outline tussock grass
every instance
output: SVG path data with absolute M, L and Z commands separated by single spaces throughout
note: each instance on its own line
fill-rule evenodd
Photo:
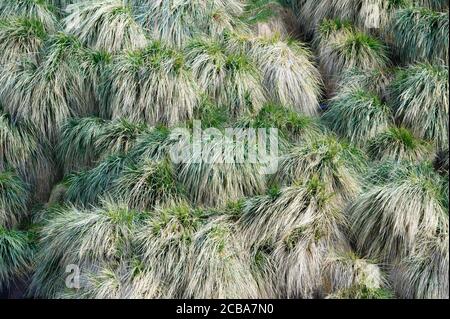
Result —
M 300 0 L 298 1 L 294 1 L 298 6 L 299 18 L 299 22 L 305 29 L 308 34 L 313 34 L 315 30 L 319 27 L 322 21 L 327 18 L 338 18 L 342 19 L 351 20 L 355 13 L 355 9 L 349 7 L 357 2 L 353 0 L 335 1 L 320 1 L 319 5 L 317 1 L 309 0 Z M 339 15 L 336 11 L 341 8 L 343 15 Z
M 378 135 L 369 141 L 367 148 L 368 155 L 374 160 L 390 160 L 403 161 L 420 162 L 433 159 L 433 148 L 431 144 L 426 141 L 416 138 L 414 136 L 408 129 L 393 127 Z
M 66 172 L 76 171 L 87 168 L 92 165 L 98 156 L 96 151 L 95 144 L 99 137 L 104 131 L 106 125 L 104 120 L 97 118 L 88 117 L 84 118 L 73 118 L 66 121 L 61 130 L 61 141 L 58 147 L 58 153 L 59 157 L 64 164 L 64 168 Z
M 120 0 L 88 0 L 72 4 L 66 7 L 68 14 L 64 19 L 65 28 L 66 32 L 73 34 L 79 38 L 82 43 L 96 50 L 104 50 L 110 52 L 118 52 L 124 50 L 133 50 L 142 48 L 146 46 L 148 42 L 147 38 L 143 29 L 134 19 L 131 6 L 126 1 Z
M 251 60 L 246 55 L 234 54 L 227 57 L 226 66 L 229 71 L 224 81 L 223 87 L 217 101 L 218 105 L 225 105 L 229 107 L 231 114 L 236 115 L 243 114 L 246 112 L 256 112 L 267 102 L 267 95 L 262 83 L 261 73 L 253 64 Z
M 326 297 L 328 299 L 343 299 L 347 300 L 354 299 L 395 299 L 394 293 L 389 289 L 382 288 L 374 289 L 369 288 L 363 285 L 355 285 L 347 289 L 343 289 L 337 292 Z
M 204 34 L 208 36 L 215 36 L 219 35 L 226 30 L 233 30 L 238 22 L 237 17 L 242 14 L 244 8 L 242 1 L 236 0 L 214 0 L 205 2 L 201 0 L 192 0 L 180 2 L 175 0 L 162 1 L 137 0 L 133 2 L 137 19 L 151 35 L 154 39 L 166 41 L 175 46 L 180 47 L 184 46 L 189 39 L 199 34 Z
M 189 272 L 190 262 L 189 254 L 191 248 L 191 244 L 196 232 L 201 226 L 204 216 L 201 210 L 191 208 L 188 204 L 182 203 L 182 204 L 164 209 L 157 209 L 154 213 L 139 230 L 137 241 L 137 252 L 142 259 L 145 266 L 142 272 L 143 276 L 146 280 L 137 290 L 137 294 L 140 294 L 146 298 L 181 298 L 185 290 L 188 279 L 191 275 Z
M 448 0 L 207 0 L 0 0 L 0 239 L 0 290 L 32 275 L 28 298 L 134 299 L 139 298 L 286 298 L 375 299 L 399 298 L 448 298 L 448 12 Z M 68 265 L 80 266 L 81 289 L 67 288 Z M 246 130 L 276 128 L 279 136 L 250 141 Z M 199 146 L 177 129 L 195 130 L 199 119 L 203 130 Z
M 3 289 L 9 287 L 9 285 L 13 283 L 14 279 L 22 277 L 22 278 L 31 270 L 31 259 L 32 261 L 34 251 L 30 233 L 16 230 L 9 230 L 0 225 L 0 288 Z
M 142 50 L 126 52 L 114 58 L 106 72 L 106 79 L 100 92 L 102 106 L 105 110 L 109 110 L 110 116 L 114 119 L 125 118 L 131 121 L 143 121 L 150 124 L 163 123 L 174 125 L 181 121 L 191 118 L 194 109 L 199 102 L 200 96 L 199 90 L 193 79 L 191 72 L 187 69 L 181 52 L 171 49 L 160 43 L 154 42 Z
M 335 96 L 330 102 L 330 109 L 326 112 L 322 118 L 332 130 L 349 141 L 357 145 L 364 145 L 369 139 L 373 138 L 378 134 L 386 130 L 393 122 L 393 117 L 390 108 L 379 99 L 378 95 L 358 89 L 357 90 L 344 92 Z
M 124 119 L 119 119 L 119 120 L 108 122 L 104 129 L 104 131 L 99 134 L 94 146 L 97 153 L 100 154 L 100 159 L 110 155 L 119 154 L 127 154 L 130 149 L 132 149 L 140 135 L 144 134 L 150 130 L 146 124 L 138 122 L 136 123 L 128 121 Z
M 44 199 L 50 190 L 54 177 L 54 166 L 50 155 L 49 144 L 45 139 L 40 138 L 35 128 L 30 123 L 18 122 L 12 121 L 11 117 L 5 114 L 0 111 L 0 145 L 2 145 L 0 152 L 0 170 L 4 169 L 14 168 L 17 172 L 19 176 L 33 188 L 35 188 L 34 195 L 37 199 Z
M 228 107 L 231 114 L 235 116 L 247 112 L 255 111 L 259 110 L 266 101 L 266 92 L 262 85 L 262 81 L 261 72 L 254 65 L 250 55 L 244 52 L 236 53 L 231 49 L 227 49 L 227 44 L 222 41 L 204 38 L 202 39 L 196 39 L 189 43 L 186 50 L 186 55 L 188 63 L 201 88 L 220 106 Z
M 388 282 L 386 276 L 378 265 L 372 261 L 365 259 L 359 257 L 350 250 L 345 252 L 338 252 L 328 258 L 325 263 L 324 270 L 327 276 L 326 282 L 330 285 L 330 289 L 333 293 L 326 297 L 331 299 L 340 298 L 345 298 L 345 295 L 352 299 L 363 299 L 370 298 L 371 294 L 379 293 L 388 286 Z M 370 296 L 363 296 L 367 294 Z
M 247 160 L 243 160 L 233 154 L 239 154 L 241 148 L 247 149 L 251 146 L 246 142 L 246 134 L 238 134 L 234 142 L 231 138 L 219 139 L 213 139 L 207 143 L 203 139 L 202 153 L 193 155 L 188 161 L 179 164 L 177 168 L 177 178 L 191 201 L 197 205 L 216 206 L 222 206 L 231 201 L 235 201 L 246 196 L 250 196 L 262 193 L 266 188 L 266 180 L 262 170 L 264 163 L 252 163 Z M 227 159 L 228 153 L 225 152 L 228 148 L 234 162 Z M 193 147 L 188 144 L 187 148 Z M 203 160 L 197 157 L 202 156 Z
M 424 139 L 433 141 L 438 148 L 443 148 L 448 147 L 449 113 L 449 96 L 448 73 L 448 67 L 444 65 L 432 65 L 428 63 L 420 63 L 408 67 L 399 71 L 392 85 L 392 94 L 394 98 L 393 102 L 396 118 L 402 125 L 408 128 L 418 137 Z
M 417 7 L 412 7 L 398 11 L 392 23 L 392 31 L 395 45 L 397 46 L 400 54 L 404 60 L 409 62 L 420 61 L 434 61 L 438 62 L 443 61 L 448 64 L 449 56 L 449 49 L 448 45 L 449 37 L 449 17 L 448 10 L 444 12 L 440 12 L 429 9 Z
M 268 103 L 256 114 L 248 116 L 244 116 L 238 119 L 237 126 L 241 127 L 258 129 L 259 128 L 276 128 L 279 132 L 279 136 L 291 142 L 299 142 L 304 139 L 314 138 L 320 135 L 325 129 L 316 118 L 303 115 L 297 112 L 278 104 Z
M 361 174 L 365 168 L 365 159 L 361 152 L 350 146 L 340 142 L 335 138 L 331 136 L 322 136 L 315 139 L 313 139 L 293 148 L 289 153 L 281 157 L 278 171 L 274 178 L 275 181 L 281 184 L 289 186 L 293 184 L 305 182 L 315 177 L 324 183 L 324 187 L 328 193 L 334 194 L 334 198 L 338 203 L 342 207 L 353 200 L 361 190 L 362 185 L 361 180 Z
M 28 215 L 28 207 L 30 196 L 27 185 L 12 171 L 6 171 L 0 170 L 0 227 L 7 227 L 16 226 L 19 221 L 24 217 Z
M 83 57 L 83 51 L 78 40 L 59 32 L 46 42 L 41 61 L 26 60 L 5 70 L 0 77 L 1 88 L 0 93 L 0 98 L 8 112 L 15 118 L 33 122 L 43 137 L 47 137 L 53 141 L 57 139 L 57 135 L 61 126 L 65 120 L 75 115 L 82 116 L 92 111 L 93 106 L 90 99 L 90 92 L 85 82 L 84 71 L 79 67 Z
M 257 283 L 252 274 L 251 267 L 251 260 L 249 252 L 244 247 L 245 239 L 241 237 L 234 224 L 225 216 L 220 216 L 211 220 L 196 233 L 192 240 L 192 248 L 189 256 L 192 261 L 188 272 L 186 289 L 184 293 L 185 298 L 207 299 L 206 298 L 220 299 L 245 298 L 249 299 L 258 298 L 258 288 Z
M 112 190 L 114 184 L 117 179 L 131 162 L 130 159 L 122 155 L 113 155 L 106 158 L 95 167 L 90 170 L 70 175 L 66 178 L 65 183 L 67 187 L 66 194 L 66 200 L 74 204 L 86 206 L 90 204 L 97 204 L 101 196 L 105 195 Z
M 36 270 L 32 278 L 31 289 L 38 296 L 54 297 L 64 292 L 64 272 L 67 265 L 75 264 L 79 266 L 82 273 L 88 272 L 97 267 L 127 256 L 131 251 L 131 245 L 135 227 L 139 224 L 142 214 L 129 209 L 123 204 L 107 200 L 102 203 L 100 207 L 89 209 L 80 209 L 70 206 L 52 214 L 40 231 L 39 250 L 36 261 Z
M 370 71 L 374 69 L 386 67 L 389 63 L 387 48 L 379 39 L 366 34 L 356 29 L 347 27 L 345 25 L 336 31 L 332 31 L 327 34 L 322 33 L 329 28 L 321 28 L 321 39 L 319 45 L 319 58 L 320 64 L 326 76 L 330 78 L 332 83 L 338 80 L 337 76 L 343 71 L 357 67 L 363 71 Z
M 117 198 L 121 198 L 131 207 L 142 210 L 147 209 L 152 209 L 158 206 L 166 206 L 177 203 L 182 199 L 183 195 L 182 191 L 176 180 L 176 172 L 171 162 L 167 160 L 157 161 L 146 160 L 140 163 L 127 165 L 118 179 L 114 183 L 112 192 Z
M 47 1 L 37 0 L 0 0 L 0 17 L 4 17 L 19 16 L 26 18 L 36 19 L 42 23 L 48 31 L 56 31 L 58 28 L 58 24 L 54 9 Z
M 357 68 L 352 68 L 354 69 L 345 70 L 339 78 L 337 85 L 337 94 L 347 91 L 361 90 L 371 92 L 373 92 L 383 100 L 381 101 L 388 101 L 391 99 L 390 94 L 390 86 L 395 77 L 391 68 L 386 68 L 363 71 Z
M 247 244 L 254 249 L 263 245 L 267 242 L 273 243 L 273 250 L 270 254 L 275 268 L 274 279 L 266 278 L 271 282 L 275 282 L 277 297 L 286 298 L 312 298 L 322 295 L 325 289 L 323 285 L 324 275 L 322 270 L 327 256 L 335 249 L 344 249 L 349 246 L 341 229 L 346 223 L 344 216 L 326 192 L 323 185 L 316 178 L 297 186 L 283 188 L 276 194 L 250 199 L 245 205 L 240 223 Z
M 40 50 L 46 38 L 47 34 L 43 25 L 40 21 L 34 19 L 20 18 L 8 18 L 0 20 L 0 49 L 2 52 L 0 59 L 0 66 L 17 61 L 24 57 L 28 57 L 29 58 L 35 56 Z
M 287 106 L 303 114 L 312 116 L 317 115 L 319 108 L 319 100 L 321 93 L 321 78 L 312 58 L 312 54 L 306 46 L 293 40 L 287 41 L 282 40 L 278 35 L 273 37 L 263 38 L 258 40 L 250 52 L 250 54 L 258 64 L 263 73 L 263 83 L 271 98 L 275 102 Z
M 112 121 L 106 121 L 99 118 L 89 117 L 71 119 L 65 123 L 62 129 L 62 137 L 58 148 L 59 156 L 64 163 L 66 172 L 70 172 L 88 168 L 111 155 L 126 154 L 134 145 L 139 136 L 151 130 L 143 123 L 133 123 L 124 119 Z
M 295 16 L 294 12 L 290 10 L 285 6 L 284 6 L 277 1 L 267 0 L 250 0 L 246 2 L 245 10 L 241 18 L 245 23 L 249 25 L 254 33 L 258 36 L 270 36 L 278 34 L 283 36 L 287 36 L 292 33 L 298 31 L 296 25 Z
M 437 237 L 419 239 L 415 251 L 394 268 L 392 275 L 395 290 L 401 298 L 410 299 L 448 299 L 449 293 L 449 282 L 448 278 L 449 272 L 449 248 L 448 225 L 445 232 Z
M 357 243 L 358 250 L 363 254 L 384 262 L 396 262 L 412 253 L 417 245 L 419 235 L 435 235 L 443 227 L 448 227 L 448 216 L 445 212 L 441 198 L 441 185 L 440 178 L 428 164 L 410 165 L 406 167 L 392 168 L 388 178 L 371 187 L 355 201 L 350 210 L 352 218 L 352 227 Z

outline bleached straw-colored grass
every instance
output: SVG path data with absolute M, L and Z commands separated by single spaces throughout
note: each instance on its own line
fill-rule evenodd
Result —
M 330 32 L 328 28 L 321 28 L 321 39 L 319 43 L 319 58 L 320 64 L 326 76 L 330 77 L 330 81 L 338 81 L 338 75 L 342 72 L 356 67 L 364 71 L 369 71 L 374 69 L 386 67 L 389 63 L 387 48 L 379 39 L 366 34 L 358 30 L 344 25 L 342 28 Z M 326 30 L 329 34 L 323 34 Z
M 187 60 L 192 71 L 200 86 L 218 105 L 228 107 L 231 114 L 235 116 L 245 113 L 259 110 L 266 101 L 266 92 L 262 85 L 262 80 L 261 73 L 258 68 L 254 66 L 253 61 L 247 53 L 233 53 L 222 42 L 212 39 L 199 39 L 191 42 L 187 48 Z
M 250 53 L 259 66 L 262 71 L 263 83 L 270 96 L 271 100 L 275 102 L 286 106 L 306 115 L 312 116 L 318 114 L 319 106 L 319 100 L 321 92 L 321 79 L 318 71 L 313 61 L 311 53 L 308 48 L 299 42 L 292 40 L 285 41 L 276 35 L 274 36 L 257 40 Z
M 138 212 L 128 209 L 126 205 L 114 203 L 110 200 L 103 202 L 100 208 L 80 209 L 73 207 L 64 208 L 50 215 L 44 226 L 40 230 L 39 250 L 36 263 L 36 270 L 32 278 L 31 289 L 36 295 L 44 297 L 54 297 L 63 292 L 67 274 L 64 273 L 68 265 L 77 265 L 83 274 L 99 265 L 126 257 L 130 253 L 133 235 L 133 229 L 137 226 L 140 216 Z
M 97 152 L 101 158 L 111 155 L 118 154 L 127 154 L 130 149 L 132 149 L 139 137 L 149 131 L 148 127 L 145 123 L 139 122 L 131 122 L 124 119 L 120 119 L 118 120 L 109 122 L 105 125 L 104 129 L 98 136 L 94 144 L 95 152 Z
M 417 247 L 414 252 L 394 268 L 392 275 L 393 283 L 397 293 L 401 298 L 410 299 L 449 299 L 449 245 L 448 226 L 443 234 L 436 237 L 426 238 L 428 237 L 418 239 Z
M 297 1 L 299 8 L 299 22 L 305 27 L 307 32 L 310 34 L 314 33 L 325 18 L 338 18 L 344 20 L 354 21 L 356 8 L 355 4 L 357 0 L 344 0 L 338 1 L 334 0 L 330 1 L 322 1 L 306 0 Z
M 49 143 L 44 139 L 40 137 L 33 125 L 19 121 L 13 121 L 9 115 L 3 114 L 0 110 L 0 145 L 3 145 L 0 149 L 0 169 L 14 168 L 20 177 L 34 189 L 33 195 L 37 200 L 45 199 L 49 192 L 55 175 L 54 170 L 54 165 L 50 155 L 50 150 Z
M 248 24 L 256 36 L 270 36 L 278 34 L 284 37 L 289 35 L 298 31 L 296 23 L 296 18 L 294 12 L 285 6 L 284 6 L 277 1 L 269 0 L 251 0 L 246 2 L 245 10 L 241 18 L 247 24 Z
M 187 281 L 191 274 L 188 272 L 190 263 L 189 254 L 192 240 L 202 221 L 202 214 L 201 210 L 192 208 L 184 203 L 164 209 L 157 209 L 145 223 L 143 227 L 138 230 L 137 241 L 137 253 L 142 259 L 144 267 L 142 274 L 148 281 L 139 288 L 136 294 L 141 294 L 146 298 L 180 298 L 185 290 Z
M 227 72 L 226 64 L 227 62 L 227 53 L 221 41 L 209 38 L 194 39 L 186 46 L 186 59 L 191 69 L 201 88 L 206 92 L 214 99 L 218 98 L 223 87 Z
M 384 101 L 390 100 L 390 86 L 395 76 L 391 73 L 394 71 L 390 68 L 377 69 L 364 71 L 357 68 L 353 68 L 345 71 L 343 73 L 339 78 L 337 85 L 337 92 L 341 93 L 345 91 L 364 90 L 364 91 L 373 92 Z
M 214 139 L 208 142 L 204 140 L 202 143 L 202 149 L 200 153 L 193 153 L 192 145 L 185 145 L 192 156 L 178 165 L 177 170 L 177 178 L 188 196 L 192 202 L 198 205 L 215 206 L 222 206 L 231 201 L 235 201 L 246 196 L 250 196 L 262 193 L 266 188 L 266 178 L 262 169 L 264 164 L 271 164 L 266 162 L 258 162 L 252 163 L 244 153 L 245 158 L 240 158 L 239 154 L 241 149 L 247 149 L 254 146 L 247 143 L 246 134 L 240 135 L 234 140 L 232 138 Z M 259 160 L 267 161 L 268 158 L 260 158 Z
M 337 252 L 326 260 L 324 267 L 324 271 L 327 277 L 326 281 L 329 286 L 333 296 L 328 296 L 328 298 L 335 298 L 350 291 L 356 287 L 370 291 L 374 291 L 385 288 L 388 284 L 386 276 L 381 269 L 381 267 L 372 261 L 359 257 L 351 251 L 344 252 Z
M 258 287 L 251 270 L 251 260 L 249 251 L 245 249 L 245 238 L 238 232 L 234 223 L 226 216 L 218 216 L 211 220 L 196 233 L 192 239 L 192 246 L 189 257 L 192 260 L 186 276 L 187 282 L 183 297 L 188 298 L 204 299 L 207 298 L 218 299 L 246 298 L 249 299 L 258 298 Z
M 349 249 L 347 240 L 342 232 L 346 224 L 346 219 L 330 195 L 326 192 L 325 187 L 316 177 L 305 183 L 289 187 L 282 188 L 268 195 L 252 198 L 245 202 L 242 215 L 238 223 L 243 235 L 246 239 L 246 245 L 259 256 L 261 248 L 267 247 L 265 254 L 266 271 L 260 274 L 265 282 L 273 285 L 269 291 L 270 297 L 283 298 L 312 298 L 322 296 L 329 291 L 329 284 L 325 284 L 326 280 L 326 273 L 324 269 L 326 262 L 332 255 L 333 251 L 343 249 Z
M 318 118 L 306 116 L 280 105 L 269 103 L 264 106 L 257 114 L 253 114 L 239 118 L 237 122 L 237 127 L 252 128 L 256 129 L 261 128 L 276 128 L 280 137 L 290 142 L 299 143 L 303 140 L 306 139 L 314 138 L 320 135 L 325 129 L 321 124 Z M 279 144 L 284 148 L 288 146 L 285 141 L 279 140 Z
M 85 82 L 84 71 L 80 66 L 83 56 L 83 51 L 78 40 L 62 33 L 58 33 L 49 39 L 42 53 L 42 57 L 39 61 L 25 60 L 4 70 L 0 76 L 1 87 L 0 92 L 0 98 L 5 108 L 14 118 L 32 122 L 43 136 L 53 141 L 57 140 L 57 135 L 61 126 L 65 120 L 74 115 L 83 116 L 93 110 L 90 92 Z

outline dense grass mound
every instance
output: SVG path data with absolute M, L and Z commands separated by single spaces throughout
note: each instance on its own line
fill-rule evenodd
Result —
M 449 177 L 448 0 L 112 0 L 0 0 L 0 295 L 21 293 L 23 297 L 107 299 L 204 298 L 325 298 L 332 299 L 449 298 L 448 273 Z

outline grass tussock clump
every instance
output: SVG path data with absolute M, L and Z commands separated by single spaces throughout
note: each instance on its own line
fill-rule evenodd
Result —
M 449 153 L 448 148 L 448 0 L 95 0 L 0 0 L 0 290 L 14 296 L 24 286 L 22 297 L 70 299 L 244 298 L 335 299 L 448 298 Z
M 407 9 L 399 10 L 396 14 L 393 23 L 393 28 L 394 41 L 403 59 L 409 62 L 420 61 L 431 61 L 448 63 L 449 57 L 449 49 L 448 45 L 449 37 L 449 19 L 448 10 L 444 12 L 435 11 L 430 9 L 417 7 L 412 7 Z
M 411 299 L 417 298 L 422 299 L 444 299 L 448 298 L 449 292 L 448 280 L 449 250 L 449 245 L 448 228 L 441 234 L 435 237 L 427 238 L 420 240 L 416 249 L 413 253 L 394 268 L 392 275 L 394 278 L 395 288 L 400 298 Z
M 217 217 L 205 225 L 197 232 L 193 238 L 193 246 L 190 257 L 192 261 L 191 267 L 188 269 L 189 273 L 184 297 L 204 299 L 204 298 L 227 299 L 245 296 L 248 299 L 258 298 L 258 287 L 251 271 L 251 261 L 249 252 L 244 247 L 244 242 L 233 223 L 229 221 L 227 217 Z
M 367 151 L 372 159 L 381 161 L 386 160 L 408 161 L 415 162 L 430 161 L 433 157 L 433 148 L 431 144 L 426 141 L 416 138 L 414 136 L 409 129 L 392 127 L 386 131 L 379 134 L 368 142 Z
M 39 60 L 24 60 L 6 69 L 0 77 L 1 88 L 0 93 L 0 98 L 6 110 L 13 118 L 34 123 L 42 137 L 57 141 L 59 131 L 65 120 L 75 115 L 82 116 L 92 112 L 94 106 L 91 99 L 91 92 L 85 81 L 86 70 L 80 67 L 86 57 L 79 41 L 75 38 L 62 33 L 58 33 L 47 40 L 42 53 L 43 57 Z
M 175 0 L 163 1 L 138 0 L 133 2 L 137 19 L 145 29 L 149 31 L 152 38 L 159 40 L 166 41 L 171 44 L 178 47 L 182 47 L 193 37 L 199 34 L 215 37 L 227 30 L 233 30 L 239 22 L 236 18 L 243 13 L 243 2 L 238 0 L 231 0 L 227 1 L 221 0 L 204 1 L 198 0 L 180 2 Z
M 330 102 L 330 109 L 324 114 L 323 119 L 334 132 L 353 143 L 361 146 L 367 141 L 388 128 L 393 123 L 393 118 L 389 107 L 381 101 L 377 95 L 363 90 L 355 90 L 341 93 L 334 97 Z
M 278 171 L 274 178 L 276 182 L 289 186 L 296 183 L 302 183 L 317 177 L 321 181 L 322 181 L 327 192 L 335 194 L 334 198 L 339 204 L 344 206 L 355 198 L 361 190 L 362 185 L 361 180 L 361 174 L 365 169 L 365 159 L 360 151 L 344 143 L 339 142 L 333 136 L 320 136 L 307 142 L 293 148 L 289 153 L 281 157 Z
M 227 49 L 225 44 L 220 41 L 212 39 L 196 39 L 189 43 L 186 50 L 187 61 L 201 88 L 220 106 L 228 107 L 230 114 L 236 116 L 247 112 L 258 111 L 267 100 L 266 92 L 262 84 L 261 72 L 255 67 L 253 62 L 248 54 L 240 53 L 235 53 L 231 50 Z
M 318 50 L 320 66 L 324 74 L 330 82 L 328 84 L 333 87 L 338 80 L 339 74 L 343 71 L 349 70 L 353 68 L 357 68 L 365 72 L 375 69 L 384 68 L 389 65 L 389 61 L 387 47 L 382 41 L 355 28 L 346 21 L 334 20 L 325 20 L 320 26 L 318 38 Z
M 395 115 L 398 121 L 404 126 L 412 130 L 415 136 L 424 139 L 433 141 L 438 148 L 443 148 L 448 147 L 449 113 L 449 102 L 448 67 L 444 65 L 434 65 L 427 63 L 421 63 L 412 65 L 399 71 L 396 78 L 392 84 L 392 93 L 394 97 L 393 105 L 395 110 Z
M 6 114 L 0 112 L 0 144 L 2 147 L 0 150 L 0 170 L 7 170 L 14 169 L 21 179 L 34 189 L 32 196 L 39 200 L 45 199 L 50 191 L 54 178 L 54 163 L 51 157 L 49 143 L 44 139 L 40 138 L 34 126 L 29 123 L 16 121 L 15 122 Z
M 0 170 L 0 227 L 7 227 L 16 226 L 21 219 L 28 214 L 28 202 L 30 198 L 29 192 L 25 183 L 13 172 Z
M 131 239 L 133 235 L 133 229 L 137 226 L 142 215 L 135 211 L 129 209 L 123 204 L 117 204 L 110 201 L 104 201 L 98 208 L 88 209 L 80 209 L 71 206 L 55 210 L 47 215 L 47 220 L 41 230 L 40 240 L 38 244 L 40 248 L 37 257 L 36 269 L 33 275 L 31 287 L 34 294 L 44 297 L 57 297 L 65 292 L 65 282 L 61 280 L 54 280 L 65 273 L 67 265 L 78 265 L 82 274 L 89 273 L 101 266 L 125 257 L 131 252 Z
M 448 216 L 443 205 L 442 198 L 440 177 L 436 174 L 428 164 L 409 165 L 405 167 L 400 166 L 388 167 L 388 175 L 383 181 L 369 187 L 368 191 L 359 196 L 350 209 L 350 213 L 352 217 L 352 227 L 357 242 L 358 250 L 363 254 L 384 262 L 391 262 L 398 261 L 412 253 L 419 241 L 419 235 L 437 235 L 441 229 L 448 229 Z M 383 177 L 378 172 L 377 178 Z
M 9 230 L 0 225 L 0 289 L 8 288 L 14 281 L 16 279 L 24 278 L 32 267 L 32 262 L 34 250 L 31 233 L 15 230 Z
M 0 66 L 20 60 L 22 58 L 26 57 L 30 58 L 35 56 L 40 50 L 47 36 L 46 30 L 41 22 L 37 20 L 20 17 L 10 18 L 0 20 L 0 49 L 3 53 L 0 59 Z
M 65 10 L 69 13 L 64 19 L 65 29 L 68 33 L 76 35 L 84 44 L 96 50 L 103 50 L 111 52 L 118 52 L 124 50 L 131 50 L 143 48 L 147 45 L 148 40 L 143 29 L 134 19 L 131 6 L 124 1 L 120 0 L 99 0 L 95 1 L 83 1 L 67 6 Z
M 284 188 L 275 193 L 249 200 L 244 206 L 240 223 L 250 249 L 257 249 L 271 242 L 272 249 L 269 254 L 269 261 L 273 264 L 274 270 L 268 274 L 274 278 L 264 278 L 267 282 L 275 282 L 275 293 L 277 297 L 286 298 L 312 298 L 324 295 L 327 289 L 324 285 L 325 274 L 323 270 L 326 260 L 334 249 L 348 249 L 348 243 L 341 228 L 346 224 L 345 216 L 317 179 L 313 179 L 311 182 Z
M 101 100 L 103 109 L 108 111 L 108 115 L 114 119 L 125 118 L 131 121 L 143 121 L 151 124 L 162 123 L 172 125 L 191 118 L 194 110 L 200 99 L 200 93 L 191 73 L 186 67 L 182 53 L 157 42 L 153 42 L 145 48 L 137 51 L 128 51 L 115 57 L 107 69 L 106 79 L 101 89 Z
M 321 81 L 320 76 L 312 60 L 311 52 L 303 45 L 294 41 L 290 42 L 281 40 L 278 36 L 260 39 L 256 44 L 250 54 L 258 62 L 263 74 L 263 82 L 272 100 L 277 103 L 288 106 L 301 113 L 312 116 L 317 115 L 319 107 L 319 101 L 321 90 Z
M 32 0 L 0 0 L 0 17 L 5 18 L 3 17 L 9 18 L 7 17 L 21 16 L 26 18 L 35 19 L 41 22 L 45 26 L 46 30 L 51 31 L 56 31 L 58 27 L 58 23 L 55 10 L 48 1 Z

